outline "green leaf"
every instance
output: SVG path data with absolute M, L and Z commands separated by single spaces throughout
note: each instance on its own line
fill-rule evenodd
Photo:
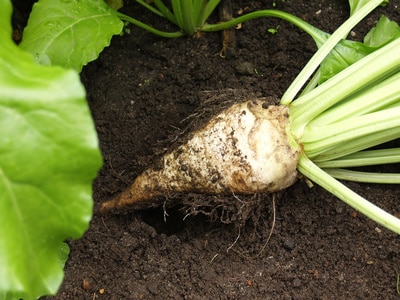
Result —
M 367 55 L 380 48 L 392 41 L 400 37 L 400 26 L 395 22 L 389 20 L 386 16 L 382 15 L 374 28 L 372 28 L 364 38 L 364 43 L 347 40 L 341 40 L 321 64 L 321 75 L 319 81 L 320 84 Z
M 69 238 L 79 238 L 87 230 L 92 214 L 92 183 L 101 164 L 101 158 L 94 126 L 85 98 L 85 91 L 81 83 L 77 72 L 56 67 L 42 66 L 35 64 L 31 55 L 18 48 L 11 40 L 11 28 L 10 24 L 11 6 L 9 0 L 0 0 L 0 98 L 0 299 L 36 299 L 44 294 L 55 294 L 63 278 L 63 268 L 68 252 L 68 246 L 63 242 Z
M 103 1 L 95 0 L 39 0 L 34 6 L 31 14 L 20 45 L 21 48 L 33 54 L 36 61 L 42 64 L 47 64 L 58 65 L 69 68 L 73 68 L 80 72 L 83 66 L 89 62 L 96 59 L 105 46 L 109 45 L 113 35 L 121 33 L 123 26 L 123 22 L 116 16 L 114 11 Z
M 364 44 L 375 48 L 379 48 L 399 37 L 400 37 L 400 29 L 399 25 L 395 22 L 386 17 L 387 16 L 382 15 L 374 28 L 372 28 L 364 38 Z
M 357 61 L 364 57 L 375 50 L 375 49 L 368 46 L 360 42 L 356 42 L 348 40 L 341 40 L 330 53 L 329 53 L 321 64 L 320 69 L 321 73 L 319 81 L 319 84 L 327 80 Z

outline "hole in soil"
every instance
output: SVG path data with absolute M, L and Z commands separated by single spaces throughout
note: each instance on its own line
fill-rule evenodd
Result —
M 143 221 L 154 228 L 158 234 L 165 234 L 168 236 L 176 234 L 182 231 L 185 227 L 185 223 L 183 220 L 184 216 L 177 206 L 176 207 L 168 208 L 167 213 L 168 214 L 165 218 L 166 222 L 164 220 L 164 209 L 162 208 L 148 209 L 142 213 L 142 217 Z

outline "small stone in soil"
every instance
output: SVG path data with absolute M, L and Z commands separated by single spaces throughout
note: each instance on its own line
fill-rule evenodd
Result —
M 293 280 L 293 287 L 296 287 L 297 288 L 301 286 L 302 284 L 300 279 L 296 278 Z
M 286 250 L 290 251 L 294 249 L 295 248 L 295 244 L 293 240 L 290 238 L 285 238 L 282 245 Z
M 82 281 L 82 288 L 85 290 L 90 290 L 91 288 L 91 284 L 89 280 L 85 279 Z
M 254 75 L 255 69 L 254 65 L 250 62 L 243 62 L 238 64 L 237 64 L 235 68 L 238 73 L 242 75 Z

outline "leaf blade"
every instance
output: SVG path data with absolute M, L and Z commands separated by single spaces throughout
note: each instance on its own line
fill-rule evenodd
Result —
M 11 40 L 11 26 L 2 20 L 10 20 L 11 6 L 8 1 L 0 0 L 0 7 L 0 30 L 0 39 L 3 41 L 0 50 L 0 148 L 0 299 L 34 299 L 46 294 L 55 294 L 63 278 L 63 267 L 68 249 L 64 241 L 68 238 L 79 238 L 87 228 L 92 215 L 92 182 L 101 164 L 101 158 L 96 133 L 85 98 L 85 92 L 78 75 L 74 70 L 67 71 L 59 67 L 48 67 L 36 65 L 33 61 L 31 55 L 18 48 Z
M 89 62 L 96 59 L 105 46 L 109 46 L 112 36 L 121 33 L 123 27 L 123 23 L 115 14 L 113 10 L 102 1 L 90 0 L 75 1 L 73 0 L 39 0 L 34 6 L 27 25 L 20 47 L 33 55 L 36 61 L 42 64 L 46 64 L 59 65 L 68 68 L 73 68 L 80 72 L 83 66 Z

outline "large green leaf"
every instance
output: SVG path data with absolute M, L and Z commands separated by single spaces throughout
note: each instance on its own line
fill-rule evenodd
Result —
M 87 228 L 92 216 L 92 183 L 101 165 L 101 158 L 94 126 L 85 98 L 85 91 L 80 81 L 78 73 L 72 70 L 67 71 L 59 67 L 42 66 L 35 64 L 31 55 L 18 48 L 11 40 L 11 28 L 10 24 L 11 6 L 9 0 L 0 0 L 0 174 L 0 299 L 35 299 L 42 295 L 55 293 L 63 280 L 63 267 L 68 249 L 64 241 L 69 238 L 80 238 Z
M 39 0 L 34 6 L 24 33 L 20 47 L 33 54 L 36 61 L 42 64 L 46 64 L 59 65 L 65 67 L 71 67 L 80 72 L 83 66 L 89 62 L 96 59 L 105 46 L 109 45 L 113 35 L 121 33 L 123 26 L 123 22 L 115 15 L 114 11 L 101 0 Z

